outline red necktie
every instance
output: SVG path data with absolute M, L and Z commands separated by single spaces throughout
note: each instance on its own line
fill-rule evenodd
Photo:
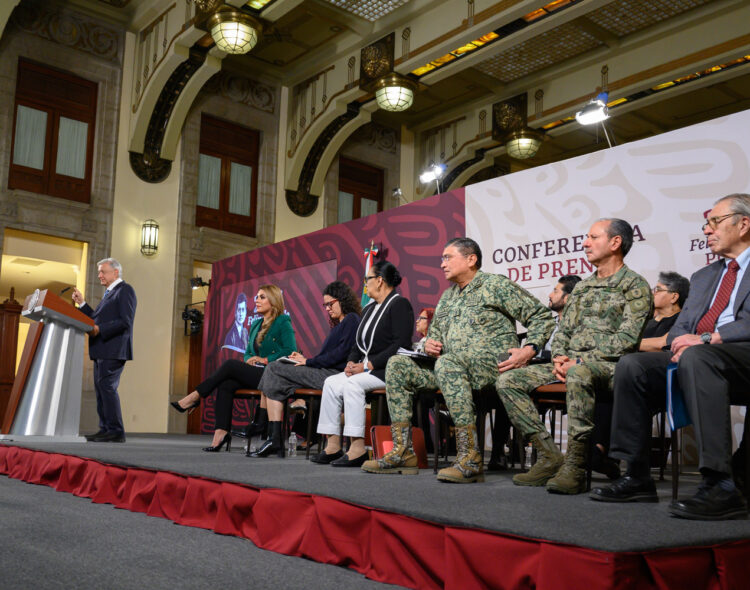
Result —
M 716 296 L 713 303 L 710 308 L 697 324 L 696 331 L 697 334 L 708 332 L 713 332 L 717 320 L 720 315 L 726 308 L 729 303 L 730 299 L 736 280 L 739 264 L 733 259 L 729 264 L 727 271 L 723 277 Z

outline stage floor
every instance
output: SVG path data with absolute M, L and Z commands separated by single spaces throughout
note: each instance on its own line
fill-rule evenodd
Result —
M 612 552 L 631 552 L 673 547 L 703 546 L 750 538 L 750 521 L 697 522 L 670 517 L 667 510 L 671 495 L 671 481 L 657 483 L 660 500 L 658 504 L 606 504 L 592 501 L 584 494 L 571 497 L 549 494 L 542 488 L 515 487 L 511 481 L 512 471 L 487 474 L 484 484 L 454 485 L 437 482 L 431 468 L 415 476 L 382 476 L 364 473 L 357 469 L 334 468 L 309 462 L 304 457 L 253 459 L 244 457 L 241 439 L 237 439 L 231 453 L 208 454 L 200 450 L 211 442 L 209 436 L 129 434 L 125 444 L 101 443 L 73 444 L 69 443 L 5 441 L 1 444 L 89 458 L 108 464 L 151 469 L 245 484 L 263 488 L 276 488 L 325 496 L 447 525 L 469 527 Z M 693 494 L 698 479 L 685 474 L 681 479 L 681 496 Z M 594 477 L 594 486 L 606 483 L 606 479 Z

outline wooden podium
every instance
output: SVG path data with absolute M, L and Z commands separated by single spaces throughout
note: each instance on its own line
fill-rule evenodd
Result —
M 91 331 L 94 325 L 93 320 L 52 292 L 37 290 L 26 298 L 21 315 L 38 322 L 30 327 L 3 421 L 0 439 L 26 440 L 30 439 L 65 442 L 86 442 L 79 433 L 84 345 L 84 334 Z

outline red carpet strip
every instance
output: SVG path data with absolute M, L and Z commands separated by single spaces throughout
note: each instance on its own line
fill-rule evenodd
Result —
M 702 547 L 690 547 L 629 553 L 612 553 L 483 530 L 448 526 L 327 497 L 278 489 L 268 489 L 175 473 L 107 464 L 81 457 L 0 445 L 0 474 L 30 483 L 39 484 L 128 510 L 172 520 L 177 524 L 202 528 L 251 540 L 259 548 L 350 568 L 374 580 L 415 588 L 479 589 L 484 588 L 555 590 L 627 590 L 705 589 L 718 590 L 747 588 L 750 577 L 750 541 L 746 540 Z

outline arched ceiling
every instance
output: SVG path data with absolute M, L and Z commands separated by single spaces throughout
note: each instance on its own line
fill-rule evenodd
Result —
M 414 41 L 410 51 L 402 52 L 409 42 L 397 36 L 396 69 L 402 73 L 417 73 L 422 86 L 411 109 L 403 113 L 374 112 L 371 120 L 392 127 L 405 126 L 418 134 L 483 102 L 490 104 L 525 91 L 529 93 L 530 116 L 534 110 L 534 89 L 546 87 L 542 116 L 530 117 L 532 126 L 548 125 L 573 114 L 602 82 L 594 75 L 571 94 L 558 88 L 572 83 L 576 73 L 626 57 L 643 63 L 643 85 L 627 85 L 629 102 L 613 109 L 609 125 L 616 142 L 623 143 L 750 107 L 750 35 L 740 36 L 725 26 L 711 26 L 722 15 L 745 15 L 746 0 L 504 0 L 494 1 L 384 0 L 230 0 L 234 4 L 259 16 L 267 25 L 258 46 L 247 55 L 225 57 L 222 68 L 293 86 L 320 72 L 322 67 L 396 30 L 423 28 L 440 13 L 434 29 L 441 34 L 431 42 Z M 538 165 L 598 149 L 604 138 L 595 130 L 568 123 L 549 130 L 543 147 L 534 159 L 514 162 L 514 166 Z M 171 2 L 187 0 L 55 0 L 59 3 L 118 21 L 135 31 Z M 656 40 L 681 50 L 680 57 L 654 74 L 658 56 L 638 56 L 635 47 Z M 689 31 L 698 32 L 702 26 L 720 51 L 715 58 L 709 53 L 694 52 L 684 40 Z M 730 65 L 747 55 L 747 60 L 716 72 L 717 67 Z M 609 81 L 616 80 L 620 74 L 610 68 Z M 668 85 L 663 91 L 652 90 L 663 83 Z M 508 160 L 501 152 L 497 162 Z

